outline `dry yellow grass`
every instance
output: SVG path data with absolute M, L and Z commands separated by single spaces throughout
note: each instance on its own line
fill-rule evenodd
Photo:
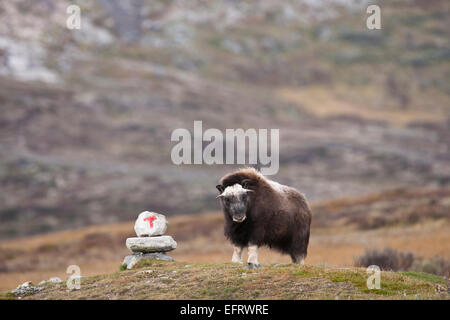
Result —
M 408 110 L 394 110 L 390 109 L 380 110 L 359 105 L 346 101 L 340 97 L 333 91 L 326 88 L 314 87 L 309 87 L 303 89 L 283 88 L 278 90 L 278 95 L 285 100 L 294 103 L 319 117 L 338 116 L 346 115 L 359 117 L 363 119 L 379 121 L 385 121 L 397 126 L 403 126 L 415 121 L 425 121 L 438 122 L 448 116 L 448 110 L 436 110 L 432 112 L 429 110 L 422 110 L 415 108 Z

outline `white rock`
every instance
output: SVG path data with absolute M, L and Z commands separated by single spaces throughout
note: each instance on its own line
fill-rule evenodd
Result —
M 148 253 L 153 252 L 165 252 L 173 250 L 177 248 L 177 244 L 174 239 L 170 236 L 166 236 L 148 237 L 143 237 L 139 238 L 135 237 L 126 239 L 126 244 L 127 248 L 134 252 Z
M 62 283 L 63 281 L 58 277 L 51 277 L 49 280 L 50 283 Z
M 12 291 L 11 291 L 14 295 L 18 296 L 22 296 L 30 294 L 33 294 L 44 289 L 46 287 L 42 286 L 33 286 L 31 280 L 20 285 L 15 289 Z
M 148 237 L 159 236 L 164 234 L 167 228 L 168 222 L 164 215 L 153 212 L 145 211 L 140 213 L 135 223 L 134 229 L 138 237 Z
M 30 281 L 26 281 L 28 282 L 25 282 L 17 287 L 16 289 L 18 289 L 29 288 L 33 286 L 32 282 Z

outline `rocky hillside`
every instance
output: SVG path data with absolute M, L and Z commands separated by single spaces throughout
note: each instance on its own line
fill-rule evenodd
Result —
M 204 212 L 217 209 L 214 185 L 222 175 L 236 167 L 226 166 L 176 166 L 170 161 L 171 133 L 176 128 L 192 129 L 194 120 L 202 120 L 204 128 L 280 128 L 280 169 L 275 179 L 298 188 L 313 201 L 360 194 L 396 187 L 448 187 L 450 182 L 450 107 L 448 1 L 382 1 L 382 30 L 370 31 L 365 28 L 365 1 L 257 1 L 158 1 L 17 0 L 0 2 L 0 107 L 0 239 L 108 222 L 127 221 L 143 210 L 159 211 L 167 215 Z M 78 4 L 82 11 L 82 30 L 68 30 L 65 26 L 68 3 Z

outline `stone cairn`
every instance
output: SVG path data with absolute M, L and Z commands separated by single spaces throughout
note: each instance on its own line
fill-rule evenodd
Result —
M 173 261 L 174 259 L 164 253 L 168 252 L 177 248 L 177 243 L 170 235 L 164 235 L 168 224 L 166 217 L 164 215 L 153 212 L 146 211 L 139 214 L 134 227 L 137 237 L 127 238 L 126 243 L 127 248 L 132 251 L 132 254 L 125 257 L 123 263 L 127 269 L 132 269 L 135 264 L 142 259 L 153 259 L 169 261 Z

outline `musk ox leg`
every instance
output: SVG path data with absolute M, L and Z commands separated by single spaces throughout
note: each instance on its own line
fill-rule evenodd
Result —
M 250 269 L 255 268 L 261 268 L 261 266 L 258 262 L 258 246 L 256 245 L 251 245 L 249 246 L 248 247 L 248 265 L 246 268 Z
M 304 265 L 305 255 L 301 254 L 300 255 L 290 254 L 291 258 L 293 263 Z
M 291 258 L 293 263 L 304 265 L 304 261 L 307 255 L 307 251 L 308 247 L 310 233 L 309 228 L 301 232 L 297 233 L 292 242 L 291 247 L 289 250 Z
M 232 258 L 232 262 L 234 263 L 238 263 L 242 264 L 243 263 L 242 260 L 243 249 L 242 247 L 234 246 L 234 249 Z

